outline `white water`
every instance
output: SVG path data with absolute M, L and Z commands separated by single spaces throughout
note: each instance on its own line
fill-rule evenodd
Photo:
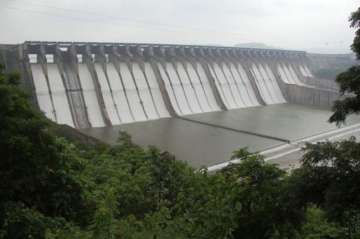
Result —
M 122 123 L 132 122 L 136 121 L 136 117 L 135 119 L 133 114 L 132 109 L 129 105 L 129 104 L 134 106 L 135 108 L 136 106 L 138 101 L 136 98 L 133 103 L 130 101 L 131 97 L 130 99 L 129 97 L 129 102 L 128 104 L 128 99 L 126 96 L 124 88 L 122 84 L 122 80 L 119 75 L 116 69 L 112 63 L 108 63 L 107 65 L 107 69 L 109 80 L 110 86 L 113 92 L 114 98 Z
M 308 77 L 308 75 L 306 71 L 305 70 L 302 65 L 299 65 L 299 68 L 301 73 L 304 77 Z
M 174 92 L 174 94 L 176 98 L 179 105 L 179 109 L 181 110 L 181 114 L 189 114 L 193 113 L 192 109 L 190 108 L 188 100 L 183 90 L 183 87 L 175 70 L 172 64 L 170 63 L 164 63 L 166 64 L 166 68 L 169 75 L 170 79 L 169 79 L 172 85 Z
M 222 67 L 225 77 L 226 78 L 234 97 L 236 105 L 236 108 L 242 108 L 246 107 L 241 95 L 240 94 L 239 89 L 233 76 L 233 75 L 228 66 L 225 62 L 224 64 L 223 62 Z
M 126 63 L 120 63 L 120 73 L 123 84 L 124 84 L 124 88 L 120 87 L 118 92 L 123 94 L 124 97 L 127 97 L 130 107 L 131 110 L 133 114 L 135 121 L 143 121 L 147 120 L 147 116 L 145 115 L 144 106 L 144 100 L 141 96 L 137 90 L 137 85 L 135 85 L 135 83 L 130 71 Z
M 121 121 L 118 115 L 115 102 L 113 99 L 112 93 L 104 72 L 101 65 L 99 63 L 95 63 L 95 67 L 101 89 L 102 94 L 104 101 L 105 107 L 112 125 L 118 125 L 122 122 Z
M 313 77 L 313 75 L 309 69 L 306 65 L 304 65 L 304 69 L 308 77 Z
M 280 64 L 278 64 L 277 69 L 278 67 L 278 71 L 280 75 L 281 80 L 286 83 L 289 84 L 291 84 L 289 79 L 288 78 L 288 77 L 284 70 L 282 65 Z
M 103 119 L 100 107 L 98 98 L 96 94 L 94 83 L 92 79 L 91 75 L 86 65 L 87 64 L 80 64 L 78 65 L 79 69 L 79 75 L 86 107 L 87 107 L 88 117 L 92 127 L 103 127 L 105 126 L 104 119 Z
M 183 86 L 184 91 L 192 110 L 192 113 L 200 113 L 203 111 L 200 105 L 200 102 L 196 93 L 197 93 L 194 88 L 192 84 L 182 63 L 178 62 L 176 62 L 177 71 L 180 78 L 179 79 L 181 82 Z
M 144 63 L 144 68 L 145 72 L 150 88 L 155 104 L 158 114 L 159 112 L 159 117 L 169 117 L 170 115 L 165 105 L 156 77 L 150 64 L 148 63 Z
M 210 84 L 209 80 L 201 64 L 200 63 L 196 63 L 196 70 L 199 75 L 201 83 L 202 83 L 204 90 L 204 94 L 205 94 L 210 106 L 211 110 L 212 111 L 216 111 L 220 110 L 220 108 L 216 101 L 216 100 L 211 87 Z
M 272 97 L 269 92 L 265 84 L 263 77 L 260 72 L 256 64 L 253 64 L 252 67 L 252 72 L 254 76 L 256 84 L 259 90 L 260 95 L 265 103 L 267 104 L 271 104 L 273 101 Z
M 266 89 L 269 93 L 271 100 L 272 101 L 268 103 L 270 104 L 276 103 L 278 102 L 278 98 L 277 93 L 274 88 L 272 82 L 271 78 L 269 77 L 262 64 L 258 64 L 258 69 L 263 79 L 264 84 L 265 82 L 265 87 Z
M 215 84 L 215 86 L 218 90 L 219 94 L 225 105 L 227 109 L 230 109 L 231 105 L 230 105 L 229 101 L 225 95 L 225 93 L 220 81 L 218 78 L 216 73 L 213 67 L 213 65 L 209 65 L 209 69 L 211 76 L 214 80 Z
M 253 105 L 251 101 L 251 96 L 250 96 L 248 91 L 247 86 L 243 80 L 241 76 L 237 67 L 231 62 L 229 62 L 230 69 L 238 89 L 239 93 L 244 104 L 244 107 L 249 107 L 253 106 Z
M 50 86 L 53 96 L 54 105 L 57 112 L 59 112 L 57 115 L 57 122 L 60 124 L 66 124 L 73 127 L 75 125 L 74 124 L 67 96 L 63 82 L 57 65 L 55 64 L 47 64 L 48 73 Z
M 290 72 L 293 77 L 294 81 L 297 85 L 303 85 L 303 84 L 299 78 L 295 71 L 291 65 L 288 66 Z
M 180 108 L 180 106 L 179 101 L 178 101 L 176 96 L 174 87 L 171 82 L 163 67 L 159 62 L 158 64 L 158 68 L 160 72 L 161 78 L 162 78 L 168 95 L 174 110 L 178 115 L 182 115 L 183 114 Z
M 248 93 L 251 104 L 251 106 L 256 106 L 260 105 L 256 97 L 256 95 L 252 86 L 250 80 L 247 75 L 243 67 L 239 64 L 237 64 L 237 68 L 242 81 L 247 92 Z
M 49 92 L 49 89 L 46 82 L 46 79 L 41 66 L 40 64 L 31 64 L 31 67 L 34 84 L 38 103 L 41 111 L 44 113 L 46 117 L 56 122 L 55 113 L 53 108 L 51 104 L 51 100 Z
M 215 63 L 213 64 L 214 70 L 215 76 L 216 76 L 218 80 L 217 83 L 218 88 L 221 88 L 225 99 L 226 99 L 225 102 L 227 102 L 227 108 L 232 109 L 237 108 L 237 106 L 233 93 L 229 84 L 222 70 L 217 63 Z
M 140 95 L 146 112 L 148 117 L 148 119 L 156 119 L 160 117 L 155 106 L 155 102 L 154 102 L 147 82 L 143 73 L 140 68 L 139 64 L 134 62 L 133 64 L 132 62 L 132 68 L 136 84 L 137 84 L 139 92 Z
M 270 67 L 266 64 L 264 66 L 267 73 L 270 78 L 272 85 L 272 89 L 274 92 L 276 96 L 277 100 L 278 101 L 273 103 L 285 103 L 286 101 L 284 97 L 276 79 Z
M 187 62 L 186 65 L 187 70 L 191 81 L 192 81 L 193 86 L 202 110 L 202 112 L 208 112 L 212 111 L 210 103 L 205 93 L 205 89 L 202 82 L 201 82 L 197 73 L 196 72 L 196 71 L 191 63 Z

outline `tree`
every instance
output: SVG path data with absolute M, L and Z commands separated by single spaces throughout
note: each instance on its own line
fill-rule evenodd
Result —
M 339 124 L 343 123 L 348 115 L 353 113 L 357 114 L 360 113 L 360 66 L 357 65 L 352 67 L 348 70 L 338 76 L 336 80 L 340 87 L 340 92 L 343 98 L 334 102 L 333 109 L 334 113 L 329 120 L 331 122 L 335 122 Z M 351 26 L 356 29 L 356 35 L 352 45 L 352 49 L 356 54 L 357 59 L 360 60 L 360 7 L 357 11 L 353 12 L 350 18 Z
M 306 152 L 302 160 L 302 166 L 294 171 L 290 177 L 291 186 L 292 190 L 288 192 L 291 194 L 304 205 L 309 204 L 316 206 L 325 211 L 327 219 L 331 222 L 335 222 L 342 226 L 345 232 L 346 238 L 358 238 L 360 235 L 360 144 L 355 141 L 355 137 L 351 139 L 337 142 L 322 142 L 315 144 L 309 144 L 305 147 Z
M 280 238 L 339 238 L 334 233 L 342 232 L 349 238 L 356 238 L 360 229 L 360 180 L 360 146 L 352 147 L 357 142 L 325 143 L 308 146 L 309 151 L 305 156 L 302 167 L 290 175 L 273 164 L 266 163 L 262 156 L 250 153 L 245 149 L 235 150 L 233 158 L 241 158 L 241 164 L 233 164 L 216 173 L 209 173 L 205 170 L 194 170 L 185 163 L 175 160 L 175 156 L 152 147 L 143 148 L 133 143 L 130 136 L 122 132 L 116 144 L 87 147 L 74 140 L 59 137 L 58 130 L 39 112 L 33 108 L 26 95 L 18 86 L 18 76 L 4 73 L 0 67 L 0 160 L 0 179 L 3 183 L 0 187 L 0 238 L 16 238 L 63 239 L 74 238 L 87 239 L 102 238 L 106 239 L 125 238 L 143 239 L 166 238 L 182 239 L 237 238 L 273 239 Z
M 293 204 L 289 197 L 287 180 L 288 176 L 286 172 L 280 169 L 274 164 L 265 163 L 263 156 L 255 154 L 251 154 L 243 149 L 234 152 L 234 157 L 241 159 L 241 163 L 232 165 L 224 169 L 222 172 L 226 177 L 228 183 L 233 182 L 237 185 L 233 187 L 239 189 L 236 193 L 235 201 L 242 206 L 237 216 L 237 226 L 233 233 L 234 238 L 255 239 L 278 238 L 294 238 L 299 225 L 301 225 L 304 213 L 302 205 L 301 206 Z
M 310 206 L 306 212 L 306 221 L 301 229 L 299 238 L 304 239 L 341 239 L 345 238 L 345 234 L 343 228 L 339 225 L 335 223 L 329 222 L 324 211 L 318 208 Z
M 27 95 L 19 86 L 19 76 L 15 74 L 4 74 L 4 68 L 0 66 L 0 162 L 0 179 L 1 183 L 0 190 L 0 226 L 5 226 L 4 230 L 8 238 L 22 238 L 26 237 L 20 232 L 32 232 L 29 217 L 33 216 L 35 222 L 47 217 L 62 217 L 80 222 L 84 219 L 82 211 L 85 207 L 82 195 L 81 183 L 78 176 L 75 172 L 84 166 L 80 158 L 76 156 L 74 146 L 52 134 L 49 122 L 36 110 L 32 106 Z M 45 225 L 49 225 L 45 220 L 42 227 L 33 227 L 45 232 Z M 20 230 L 28 225 L 28 229 Z M 23 217 L 24 212 L 29 216 Z

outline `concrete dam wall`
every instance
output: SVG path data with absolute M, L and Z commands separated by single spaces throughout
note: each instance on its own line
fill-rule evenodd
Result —
M 312 67 L 306 52 L 296 51 L 253 49 L 226 47 L 144 44 L 98 43 L 34 42 L 27 42 L 23 44 L 3 47 L 1 61 L 10 69 L 20 69 L 25 79 L 24 85 L 33 92 L 34 102 L 47 117 L 56 122 L 78 128 L 102 127 L 162 118 L 182 116 L 202 113 L 284 103 L 296 103 L 325 106 L 329 106 L 338 96 L 337 92 L 317 86 L 311 71 Z

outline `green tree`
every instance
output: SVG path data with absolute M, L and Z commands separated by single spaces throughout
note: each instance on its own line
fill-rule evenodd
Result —
M 360 111 L 360 66 L 352 66 L 348 71 L 342 73 L 338 76 L 336 80 L 340 87 L 340 92 L 343 97 L 342 99 L 335 101 L 333 108 L 334 113 L 329 120 L 331 122 L 335 122 L 339 124 L 343 123 L 348 115 L 353 113 L 358 114 Z M 357 11 L 353 12 L 350 18 L 351 27 L 356 28 L 356 35 L 353 42 L 352 46 L 352 50 L 356 53 L 357 59 L 360 60 L 360 7 Z
M 2 66 L 0 66 L 0 156 L 0 181 L 2 182 L 0 192 L 0 225 L 5 225 L 7 238 L 25 238 L 16 236 L 11 233 L 19 233 L 26 226 L 31 224 L 24 223 L 17 231 L 16 226 L 22 223 L 16 222 L 28 217 L 15 216 L 16 220 L 6 220 L 7 216 L 12 219 L 10 212 L 26 213 L 36 218 L 59 217 L 81 221 L 85 218 L 82 213 L 85 206 L 82 196 L 82 188 L 76 171 L 83 167 L 83 162 L 75 154 L 74 146 L 52 134 L 47 120 L 32 107 L 27 95 L 19 87 L 19 76 L 15 74 L 5 74 Z M 8 209 L 11 204 L 11 210 Z
M 315 144 L 309 144 L 305 147 L 306 152 L 302 160 L 302 166 L 294 171 L 289 180 L 291 187 L 290 194 L 303 205 L 309 204 L 313 204 L 324 210 L 329 221 L 336 222 L 343 227 L 346 232 L 347 238 L 358 238 L 360 231 L 360 144 L 355 141 L 355 137 L 351 139 L 337 142 L 323 142 Z
M 335 223 L 329 222 L 326 216 L 325 212 L 318 208 L 310 206 L 306 212 L 306 221 L 302 227 L 300 233 L 299 239 L 341 239 L 345 238 L 344 229 L 339 225 Z
M 255 154 L 251 154 L 243 148 L 235 152 L 234 157 L 241 159 L 241 163 L 236 165 L 231 165 L 223 170 L 222 174 L 226 175 L 227 182 L 236 182 L 238 190 L 236 194 L 235 202 L 242 206 L 238 214 L 237 219 L 237 225 L 233 234 L 235 238 L 263 239 L 268 238 L 294 238 L 298 228 L 302 221 L 304 212 L 302 206 L 293 204 L 289 197 L 288 190 L 287 176 L 286 172 L 280 169 L 276 165 L 270 164 L 265 162 L 262 156 Z

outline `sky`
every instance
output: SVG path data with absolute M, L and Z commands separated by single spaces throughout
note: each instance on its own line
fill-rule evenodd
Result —
M 286 49 L 305 50 L 310 52 L 331 53 L 349 53 L 355 30 L 350 28 L 348 20 L 350 13 L 360 7 L 360 1 L 356 0 L 56 0 L 0 0 L 0 43 L 19 43 L 29 40 L 55 41 L 118 42 L 151 43 L 192 44 L 203 45 L 218 45 L 231 46 L 238 43 L 260 42 L 273 47 Z

